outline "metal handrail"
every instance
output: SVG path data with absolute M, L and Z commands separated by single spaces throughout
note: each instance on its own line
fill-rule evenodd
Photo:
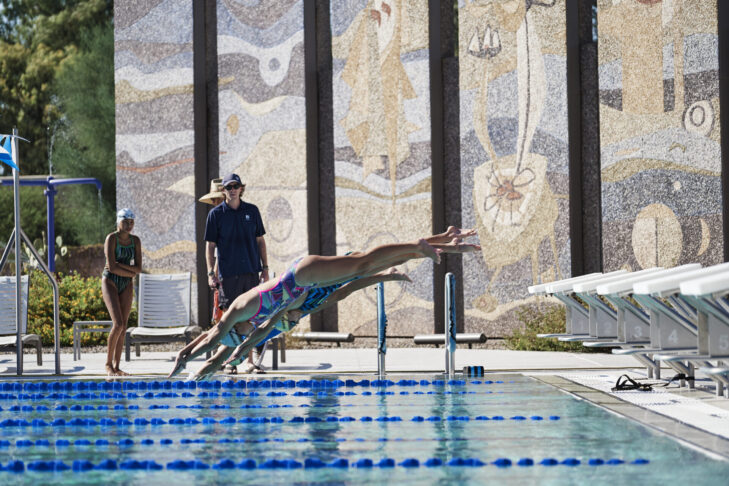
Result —
M 59 313 L 59 290 L 57 282 L 48 267 L 42 260 L 27 236 L 23 231 L 20 224 L 19 177 L 17 154 L 17 143 L 18 135 L 15 127 L 12 136 L 12 158 L 15 165 L 13 169 L 14 203 L 14 210 L 15 226 L 0 259 L 0 272 L 3 270 L 10 252 L 10 248 L 14 246 L 15 256 L 16 294 L 16 355 L 17 365 L 16 370 L 18 375 L 23 375 L 21 324 L 22 320 L 21 285 L 21 263 L 22 259 L 20 241 L 23 240 L 49 279 L 53 288 L 54 296 L 54 336 L 55 358 L 55 373 L 60 375 L 60 336 Z

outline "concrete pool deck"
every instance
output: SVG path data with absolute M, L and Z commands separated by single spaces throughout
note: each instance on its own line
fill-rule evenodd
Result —
M 542 352 L 476 349 L 458 349 L 456 353 L 456 371 L 468 365 L 481 365 L 489 372 L 553 370 L 618 369 L 638 368 L 637 362 L 631 357 L 606 354 L 591 354 L 556 352 Z M 273 353 L 267 352 L 262 363 L 270 373 L 282 374 L 343 373 L 377 373 L 377 350 L 373 348 L 342 348 L 330 347 L 319 349 L 304 349 L 286 350 L 286 363 L 279 363 L 278 371 L 270 370 Z M 445 354 L 443 348 L 388 348 L 386 358 L 386 368 L 389 373 L 432 373 L 443 372 L 445 364 Z M 133 355 L 131 361 L 121 363 L 121 368 L 134 375 L 166 375 L 172 368 L 175 352 L 147 352 L 143 349 L 140 358 Z M 72 354 L 63 353 L 61 360 L 62 374 L 72 377 L 96 378 L 105 376 L 106 353 L 83 353 L 80 360 L 74 361 Z M 54 354 L 44 353 L 42 366 L 37 366 L 35 356 L 27 353 L 24 360 L 24 374 L 29 376 L 52 375 L 54 371 Z M 15 354 L 0 354 L 0 378 L 15 376 L 16 364 Z M 189 370 L 196 370 L 203 362 L 204 358 L 198 358 L 189 365 Z
M 456 371 L 470 365 L 483 365 L 488 374 L 519 372 L 556 387 L 579 398 L 657 430 L 703 451 L 729 460 L 729 399 L 715 396 L 713 382 L 697 374 L 696 389 L 655 387 L 651 392 L 632 391 L 610 392 L 620 374 L 627 374 L 637 379 L 646 379 L 646 371 L 631 357 L 606 354 L 596 354 L 475 349 L 458 349 L 456 353 Z M 331 348 L 286 350 L 286 363 L 279 363 L 279 370 L 271 370 L 272 352 L 267 352 L 262 362 L 268 373 L 261 375 L 218 375 L 219 379 L 232 378 L 255 379 L 286 375 L 300 376 L 322 374 L 377 373 L 377 351 L 373 348 Z M 446 362 L 443 348 L 392 348 L 387 350 L 386 367 L 388 374 L 442 373 Z M 173 368 L 174 352 L 146 352 L 142 350 L 141 356 L 122 363 L 122 368 L 137 378 L 161 379 Z M 105 379 L 105 353 L 85 353 L 75 362 L 70 352 L 61 356 L 61 368 L 63 376 L 70 379 Z M 43 366 L 37 366 L 34 354 L 25 354 L 24 378 L 58 379 L 54 374 L 54 354 L 46 353 L 43 357 Z M 0 354 L 0 381 L 17 381 L 15 354 Z M 196 370 L 204 362 L 203 357 L 190 362 L 188 370 Z M 667 368 L 661 372 L 664 379 L 673 376 L 673 372 Z

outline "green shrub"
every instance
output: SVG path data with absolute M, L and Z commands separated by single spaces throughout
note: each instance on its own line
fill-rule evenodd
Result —
M 103 300 L 101 289 L 101 277 L 92 277 L 84 278 L 74 272 L 67 275 L 57 274 L 57 279 L 59 287 L 59 317 L 61 340 L 61 346 L 71 346 L 73 322 L 83 320 L 87 321 L 104 320 L 110 320 L 109 314 Z M 33 270 L 30 274 L 29 301 L 28 310 L 28 332 L 40 335 L 44 346 L 52 346 L 54 341 L 53 312 L 53 291 L 47 276 L 41 271 Z M 105 345 L 108 337 L 106 333 L 82 333 L 81 338 L 81 345 Z M 137 320 L 136 306 L 134 304 L 128 322 L 133 325 Z
M 507 336 L 505 340 L 509 349 L 518 350 L 543 351 L 590 352 L 611 352 L 609 348 L 587 348 L 580 342 L 563 342 L 556 339 L 539 338 L 536 334 L 553 334 L 566 332 L 565 319 L 566 313 L 563 305 L 550 305 L 540 306 L 524 306 L 517 311 L 517 317 L 524 325 L 524 329 L 516 329 L 511 336 Z

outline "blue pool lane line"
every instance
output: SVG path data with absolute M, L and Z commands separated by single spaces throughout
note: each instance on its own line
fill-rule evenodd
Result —
M 139 390 L 223 389 L 288 388 L 325 388 L 358 387 L 387 387 L 398 386 L 402 387 L 425 386 L 459 386 L 485 384 L 483 385 L 514 383 L 516 381 L 490 380 L 474 380 L 470 381 L 453 379 L 449 380 L 407 380 L 403 379 L 396 382 L 389 380 L 324 380 L 288 380 L 265 379 L 261 380 L 231 380 L 223 381 L 217 380 L 200 382 L 190 381 L 80 381 L 48 382 L 5 382 L 0 384 L 0 392 L 37 391 L 111 390 Z
M 95 464 L 87 460 L 74 460 L 70 465 L 60 460 L 44 461 L 40 460 L 25 462 L 21 460 L 13 460 L 5 464 L 0 463 L 0 471 L 13 473 L 36 472 L 58 472 L 71 471 L 79 473 L 94 470 L 177 470 L 234 469 L 306 469 L 335 468 L 339 469 L 352 467 L 361 468 L 389 468 L 400 467 L 407 468 L 428 467 L 481 467 L 492 465 L 501 468 L 506 468 L 514 466 L 527 467 L 538 465 L 549 467 L 562 465 L 568 467 L 589 466 L 648 465 L 650 460 L 639 458 L 631 461 L 615 458 L 605 460 L 598 458 L 583 460 L 575 458 L 566 458 L 562 460 L 551 458 L 545 458 L 539 461 L 531 458 L 522 458 L 516 461 L 506 458 L 498 458 L 488 463 L 476 458 L 452 458 L 447 461 L 437 458 L 431 458 L 423 461 L 410 457 L 399 462 L 391 458 L 383 458 L 377 462 L 368 458 L 363 458 L 353 462 L 345 458 L 336 458 L 328 462 L 315 458 L 306 458 L 303 463 L 292 459 L 268 459 L 258 462 L 247 457 L 236 463 L 233 459 L 226 458 L 211 464 L 198 459 L 190 460 L 177 459 L 162 465 L 153 460 L 127 460 L 119 462 L 112 459 L 105 459 Z
M 72 395 L 65 393 L 51 393 L 46 395 L 37 393 L 31 394 L 20 393 L 18 394 L 0 393 L 0 401 L 34 401 L 51 400 L 55 401 L 72 400 L 147 399 L 184 398 L 204 398 L 257 397 L 263 394 L 253 391 L 248 393 L 244 392 L 218 392 L 212 391 L 194 394 L 189 392 L 178 393 L 174 392 L 147 392 L 140 395 L 134 392 L 94 393 L 77 393 Z M 358 396 L 355 392 L 299 392 L 289 394 L 285 392 L 266 392 L 265 397 L 283 397 L 290 396 L 297 397 Z M 445 391 L 441 392 L 433 391 L 413 391 L 412 395 L 458 395 L 503 394 L 503 391 L 492 391 L 478 392 L 462 390 L 464 391 Z M 364 391 L 358 395 L 365 396 L 375 395 L 380 396 L 411 395 L 411 392 L 403 391 L 397 393 L 389 391 L 380 391 L 374 392 Z
M 346 416 L 342 417 L 334 416 L 321 417 L 313 416 L 296 416 L 289 418 L 275 416 L 271 417 L 245 417 L 238 419 L 234 417 L 226 417 L 220 420 L 210 417 L 200 419 L 193 417 L 184 418 L 174 417 L 167 420 L 155 417 L 151 418 L 139 417 L 132 420 L 123 417 L 117 418 L 104 418 L 98 419 L 77 417 L 67 420 L 63 418 L 56 418 L 50 421 L 37 418 L 30 420 L 9 418 L 0 421 L 0 428 L 49 427 L 121 427 L 132 426 L 139 427 L 169 425 L 183 426 L 201 424 L 205 425 L 220 424 L 224 425 L 274 423 L 283 424 L 334 422 L 404 422 L 403 418 L 399 416 L 380 416 L 376 417 L 362 416 L 358 420 L 353 417 Z M 423 417 L 419 416 L 410 417 L 409 422 L 471 421 L 471 416 L 451 416 L 446 417 L 436 416 Z M 499 422 L 508 419 L 497 415 L 490 417 L 481 415 L 474 418 L 473 421 L 484 422 Z M 512 421 L 523 421 L 527 420 L 525 416 L 518 415 L 507 418 Z M 528 419 L 535 422 L 541 422 L 545 421 L 544 417 L 535 415 Z M 549 416 L 546 422 L 561 420 L 560 416 Z
M 257 438 L 222 438 L 215 440 L 211 440 L 199 438 L 181 438 L 176 442 L 181 445 L 195 445 L 217 443 L 223 444 L 244 443 L 250 444 L 273 443 L 323 443 L 348 442 L 367 443 L 390 442 L 464 442 L 472 440 L 468 438 L 407 439 L 382 437 L 368 439 L 360 438 L 354 438 L 350 439 L 342 437 L 324 439 L 320 437 L 316 438 L 303 437 L 286 439 L 265 437 Z M 72 442 L 67 439 L 57 439 L 52 443 L 47 439 L 38 439 L 34 441 L 29 439 L 19 439 L 14 442 L 15 449 L 36 447 L 51 448 L 77 447 L 84 449 L 95 447 L 106 450 L 109 446 L 116 446 L 120 448 L 128 448 L 136 445 L 147 446 L 152 446 L 156 444 L 154 439 L 147 438 L 135 440 L 130 438 L 123 438 L 115 441 L 104 439 L 97 439 L 93 441 L 86 439 L 76 439 Z M 0 450 L 9 448 L 14 444 L 9 440 L 0 440 Z M 167 438 L 159 439 L 159 444 L 165 446 L 175 444 L 174 440 Z M 479 441 L 484 440 L 478 437 Z
M 58 401 L 87 399 L 92 400 L 108 400 L 115 399 L 122 400 L 145 399 L 182 398 L 235 398 L 258 397 L 262 395 L 257 392 L 238 392 L 234 394 L 227 392 L 220 393 L 214 392 L 203 392 L 197 395 L 183 393 L 182 395 L 171 393 L 146 394 L 142 396 L 132 393 L 98 394 L 79 394 L 75 395 L 57 394 L 45 396 L 41 395 L 33 395 L 29 397 L 23 397 L 19 400 L 43 401 L 48 400 Z M 109 410 L 108 405 L 100 405 L 95 408 L 90 405 L 83 405 L 77 404 L 69 406 L 61 404 L 56 406 L 53 410 L 60 411 L 74 411 Z M 287 404 L 282 405 L 272 404 L 267 405 L 267 408 L 291 408 L 295 407 L 330 408 L 330 404 L 325 403 L 311 404 L 306 403 L 297 405 Z M 6 405 L 5 409 L 0 405 L 0 412 L 34 412 L 33 405 Z M 213 409 L 231 408 L 229 404 L 212 404 L 208 406 L 198 404 L 189 406 L 182 404 L 178 404 L 173 408 Z M 476 392 L 412 392 L 417 395 L 479 394 Z M 316 396 L 336 396 L 337 397 L 358 395 L 353 392 L 318 392 Z M 127 407 L 118 404 L 113 406 L 113 410 L 138 410 L 140 405 L 131 405 Z M 146 408 L 153 409 L 165 409 L 172 408 L 169 404 L 151 404 Z M 289 396 L 300 397 L 311 397 L 315 396 L 309 392 L 296 392 Z M 268 392 L 265 397 L 277 397 L 286 396 L 285 392 Z M 51 410 L 45 405 L 38 405 L 34 411 L 47 411 Z M 391 392 L 379 392 L 374 395 L 395 395 Z M 247 408 L 264 408 L 260 405 L 250 404 Z M 367 396 L 374 394 L 365 391 L 360 395 Z M 488 391 L 483 394 L 501 393 Z M 346 403 L 342 406 L 351 406 Z M 408 392 L 400 392 L 401 395 Z

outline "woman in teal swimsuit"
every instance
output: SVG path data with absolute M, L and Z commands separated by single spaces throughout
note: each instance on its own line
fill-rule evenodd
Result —
M 129 209 L 125 208 L 117 211 L 117 231 L 107 235 L 104 246 L 106 262 L 102 277 L 102 290 L 103 298 L 112 321 L 112 328 L 109 335 L 106 371 L 109 376 L 129 376 L 119 368 L 128 318 L 130 313 L 133 297 L 133 287 L 130 282 L 134 276 L 141 272 L 142 262 L 142 253 L 140 239 L 131 233 L 134 226 L 134 213 Z

